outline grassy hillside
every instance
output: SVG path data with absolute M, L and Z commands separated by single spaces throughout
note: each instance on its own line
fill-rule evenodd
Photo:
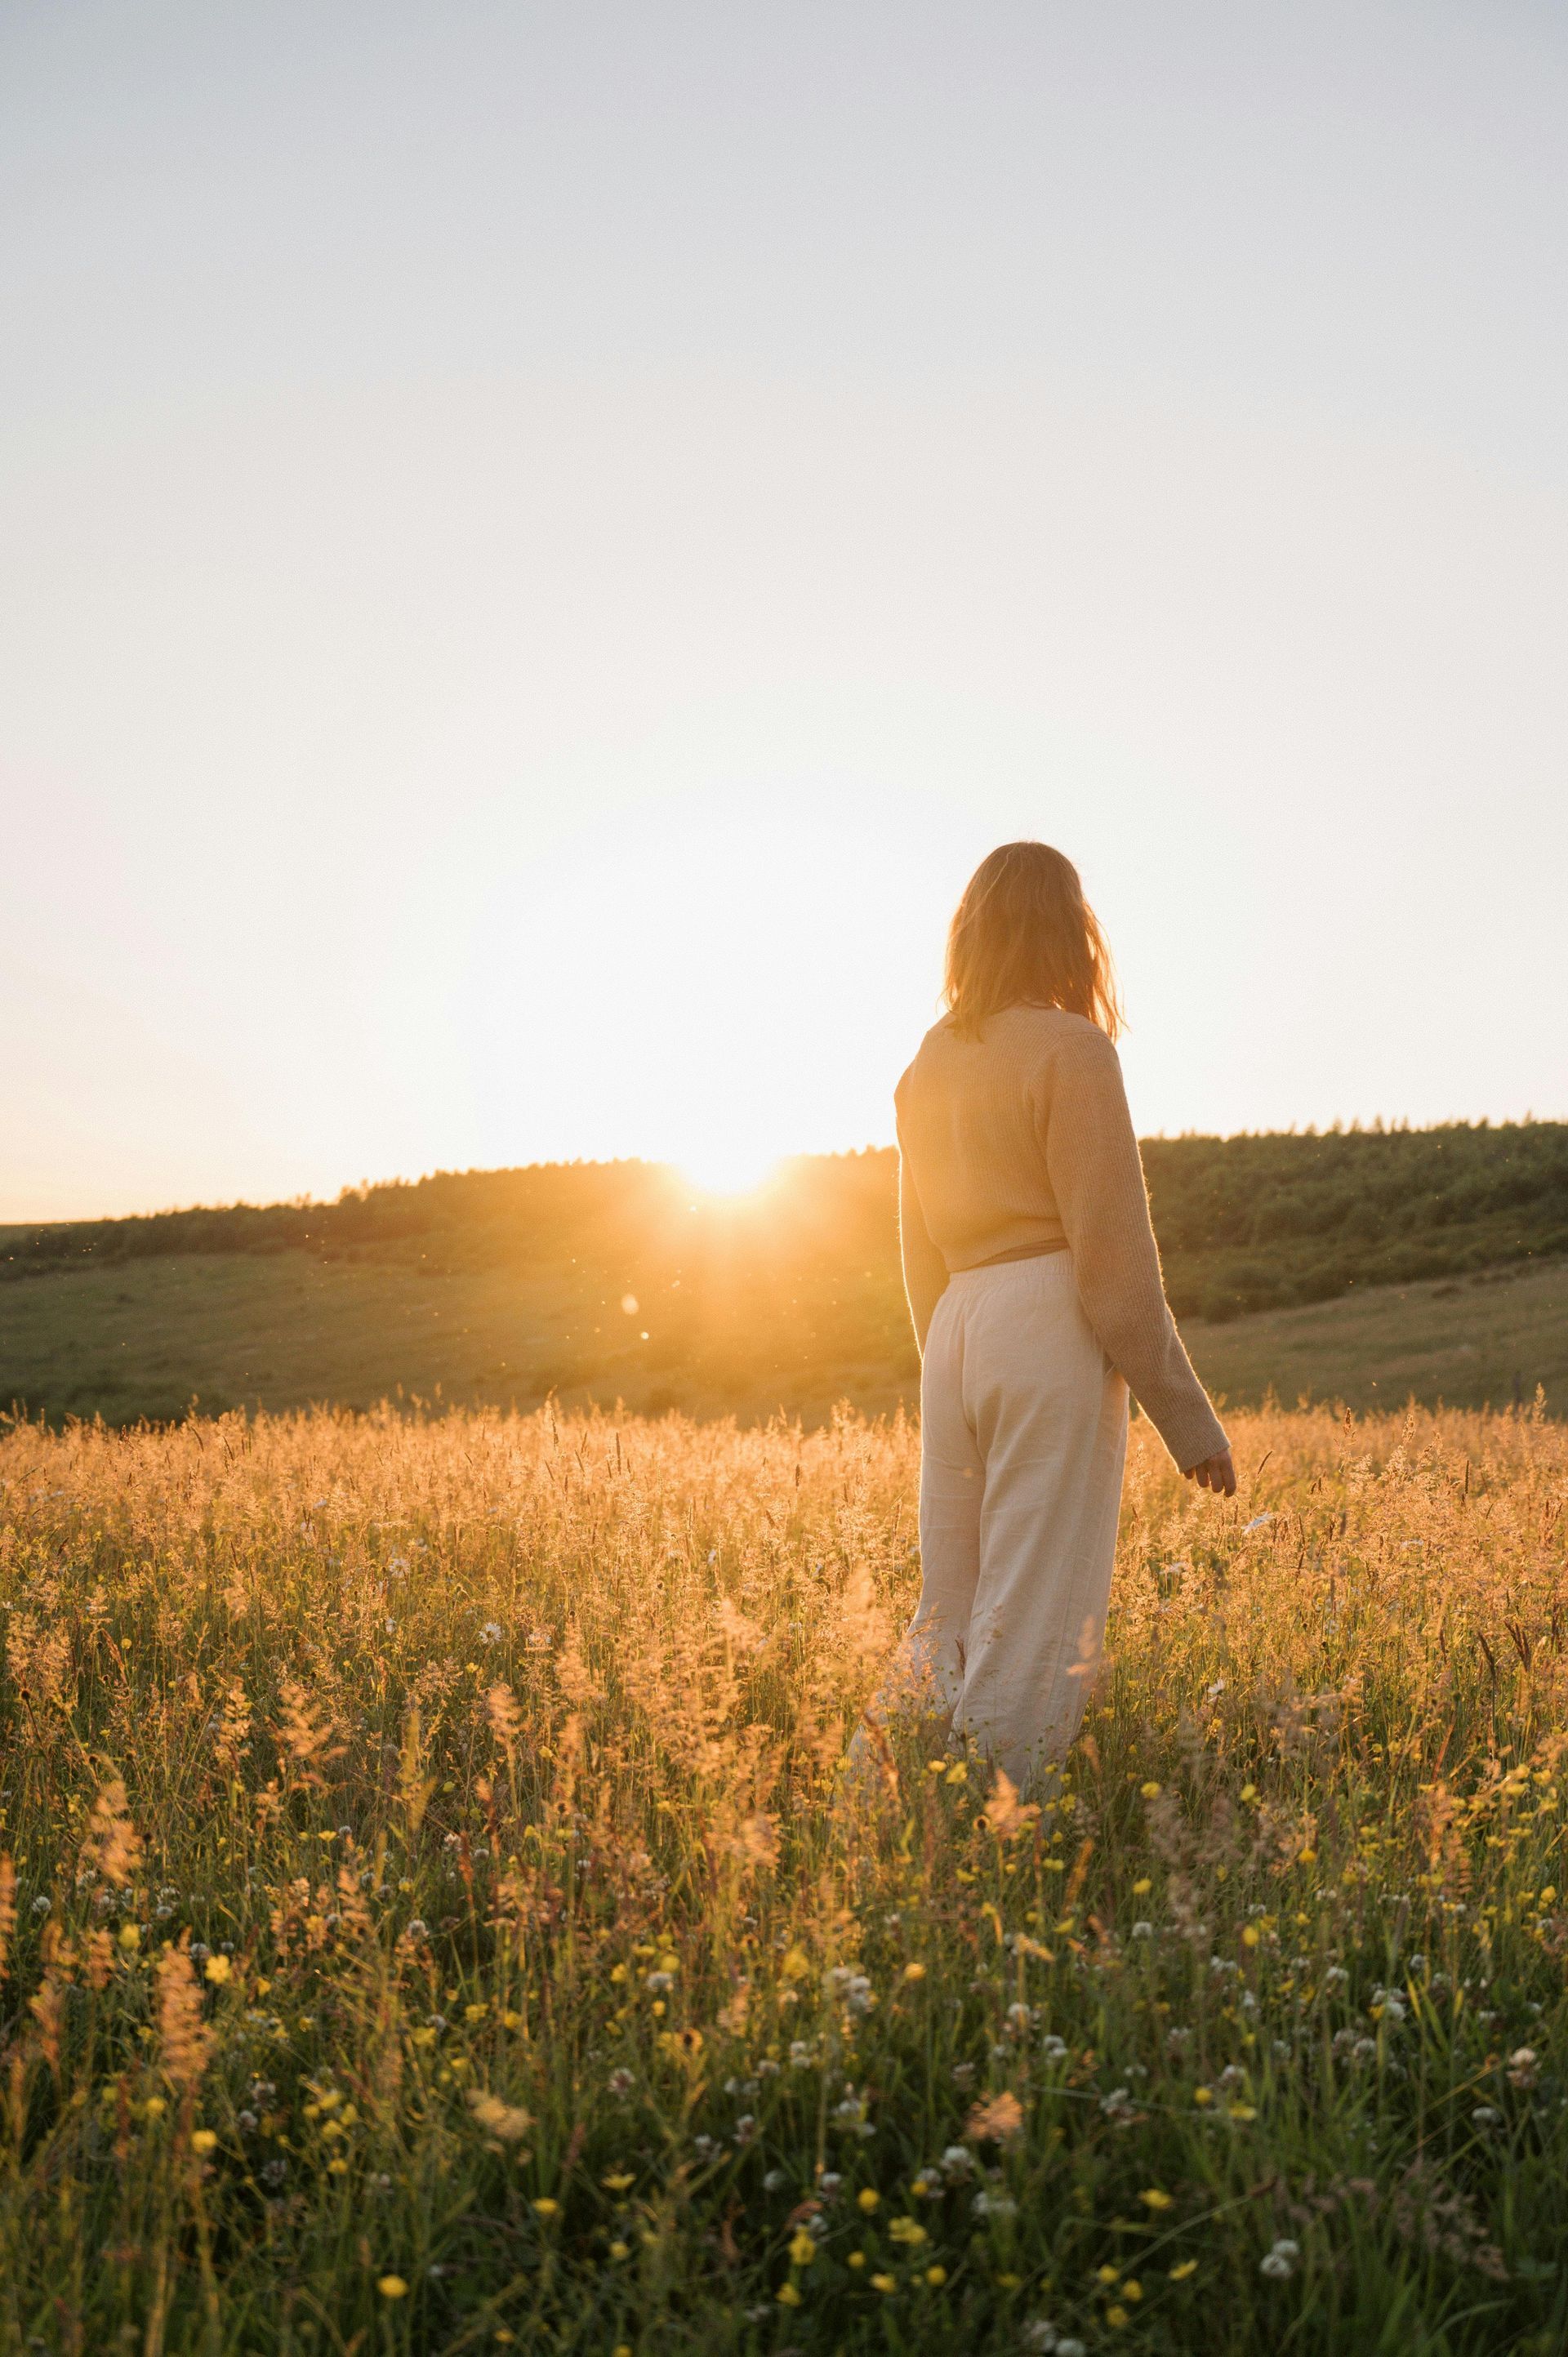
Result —
M 874 1152 L 794 1161 L 764 1190 L 729 1202 L 700 1197 L 672 1170 L 636 1162 L 459 1174 L 349 1193 L 331 1205 L 243 1206 L 0 1232 L 0 1398 L 49 1414 L 174 1416 L 197 1397 L 208 1409 L 416 1396 L 469 1403 L 622 1400 L 641 1411 L 821 1412 L 841 1396 L 872 1408 L 912 1394 L 917 1371 L 897 1271 L 894 1156 Z M 1568 1125 L 1152 1141 L 1144 1148 L 1171 1294 L 1208 1380 L 1234 1398 L 1336 1396 L 1367 1406 L 1408 1394 L 1479 1405 L 1545 1384 L 1551 1400 L 1568 1396 Z

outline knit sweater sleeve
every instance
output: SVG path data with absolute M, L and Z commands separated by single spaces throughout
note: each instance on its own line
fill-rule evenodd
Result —
M 905 1286 L 918 1348 L 923 1359 L 929 1328 L 937 1304 L 950 1279 L 944 1257 L 929 1235 L 912 1177 L 908 1156 L 901 1152 L 899 1172 L 899 1233 Z
M 1106 1035 L 1094 1029 L 1079 1034 L 1056 1060 L 1050 1089 L 1038 1106 L 1048 1173 L 1068 1238 L 1080 1299 L 1102 1346 L 1184 1472 L 1226 1448 L 1228 1440 L 1177 1333 L 1165 1294 L 1141 1161 L 1115 1049 Z

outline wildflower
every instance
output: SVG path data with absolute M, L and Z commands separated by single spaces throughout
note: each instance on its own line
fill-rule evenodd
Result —
M 203 2021 L 199 1986 L 192 1971 L 190 1953 L 181 1948 L 169 1949 L 156 1963 L 158 2027 L 163 2069 L 175 2086 L 182 2090 L 194 2086 L 205 2071 L 213 2049 L 213 2036 Z
M 914 1983 L 924 1979 L 926 1975 L 926 1967 L 924 1964 L 917 1961 L 911 1961 L 905 1965 L 902 1977 L 906 1982 Z
M 216 1986 L 224 1986 L 231 1978 L 232 1965 L 230 1957 L 225 1954 L 209 1954 L 205 1961 L 203 1976 L 206 1981 Z
M 629 2070 L 618 2066 L 609 2073 L 607 2084 L 608 2093 L 615 2098 L 623 2099 L 630 2091 L 634 2083 L 634 2075 Z
M 629 2256 L 629 2246 L 623 2241 L 617 2240 L 611 2242 L 608 2247 L 608 2255 L 613 2261 L 621 2262 Z
M 200 2155 L 205 2156 L 212 2152 L 217 2147 L 219 2140 L 217 2134 L 209 2128 L 199 2128 L 192 2132 L 190 2140 L 192 2150 Z
M 1022 2107 L 1016 2095 L 1010 2091 L 1004 2091 L 994 2096 L 982 2100 L 972 2109 L 965 2128 L 965 2135 L 974 2140 L 1009 2141 L 1020 2132 L 1023 2120 Z
M 925 2282 L 934 2287 L 940 2287 L 947 2281 L 947 2271 L 940 2263 L 928 2267 L 925 2273 Z
M 94 1799 L 81 1852 L 83 1865 L 115 1887 L 126 1886 L 142 1856 L 143 1846 L 131 1823 L 124 1783 L 115 1777 L 104 1783 Z
M 992 1834 L 1001 1839 L 1007 1839 L 1025 1831 L 1040 1818 L 1041 1812 L 1038 1803 L 1021 1802 L 1017 1788 L 1003 1769 L 997 1769 L 993 1792 L 983 1811 L 983 1820 Z M 961 1781 L 956 1770 L 948 1781 Z
M 796 2266 L 804 2266 L 811 2264 L 816 2255 L 816 2241 L 802 2226 L 793 2236 L 789 2246 L 789 2254 L 791 2264 Z
M 1173 2265 L 1168 2271 L 1169 2280 L 1179 2282 L 1187 2279 L 1197 2271 L 1198 2262 L 1195 2259 L 1190 2258 Z
M 378 2278 L 377 2288 L 381 2296 L 390 2300 L 398 2300 L 406 2297 L 409 2287 L 405 2279 L 394 2274 L 386 2274 Z
M 928 2240 L 927 2229 L 911 2217 L 905 2216 L 891 2220 L 888 2229 L 890 2240 L 915 2247 Z
M 1143 1783 L 1140 1788 L 1141 1796 L 1148 1802 L 1160 1797 L 1163 1788 L 1158 1781 L 1151 1780 Z
M 1299 2255 L 1299 2245 L 1294 2241 L 1287 2238 L 1278 2238 L 1260 2263 L 1260 2272 L 1273 2279 L 1286 2279 L 1294 2273 Z
M 779 2288 L 775 2296 L 779 2302 L 789 2307 L 797 2307 L 801 2304 L 802 2295 L 793 2281 L 788 2279 Z
M 525 2107 L 510 2104 L 492 2093 L 471 2088 L 467 2098 L 477 2123 L 487 2134 L 504 2143 L 520 2141 L 532 2123 L 532 2116 Z
M 880 2194 L 875 2188 L 868 2186 L 861 2189 L 856 2197 L 857 2204 L 861 2211 L 867 2215 L 874 2213 L 880 2205 L 881 2198 Z
M 978 2217 L 994 2219 L 1004 2222 L 1016 2216 L 1017 2204 L 1010 2196 L 1001 2193 L 983 2190 L 976 2193 L 971 2204 L 972 2213 Z
M 897 2290 L 897 2278 L 889 2274 L 878 2273 L 872 2276 L 870 2279 L 873 2287 L 884 2295 L 891 2294 Z
M 1143 2191 L 1139 2198 L 1147 2208 L 1155 2212 L 1163 2212 L 1172 2206 L 1174 2197 L 1158 2188 L 1149 2188 Z
M 1154 1927 L 1151 1921 L 1144 1920 L 1139 1920 L 1133 1924 L 1131 1936 L 1135 1940 L 1151 1940 L 1154 1935 Z
M 560 2202 L 552 2197 L 541 2197 L 533 2201 L 532 2205 L 536 2214 L 547 2221 L 559 2213 Z
M 1536 2050 L 1526 2046 L 1521 2046 L 1511 2053 L 1507 2075 L 1510 2084 L 1519 2089 L 1527 2089 L 1533 2085 L 1536 2078 L 1539 2060 Z

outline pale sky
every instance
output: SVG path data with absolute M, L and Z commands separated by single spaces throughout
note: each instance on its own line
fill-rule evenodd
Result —
M 641 1152 L 711 1169 L 891 1136 L 890 1088 L 934 1010 L 943 926 L 972 864 L 998 840 L 1037 834 L 1075 856 L 1115 943 L 1133 1022 L 1122 1054 L 1140 1128 L 1232 1130 L 1356 1118 L 1568 1115 L 1568 13 L 1541 0 L 1274 6 L 1033 0 L 554 0 L 554 5 L 7 0 L 0 27 L 0 1217 L 65 1216 L 309 1190 L 435 1168 Z

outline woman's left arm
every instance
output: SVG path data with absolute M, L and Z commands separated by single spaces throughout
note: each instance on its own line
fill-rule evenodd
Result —
M 1049 1176 L 1069 1241 L 1080 1299 L 1105 1351 L 1159 1432 L 1182 1471 L 1229 1495 L 1235 1488 L 1227 1437 L 1184 1348 L 1166 1303 L 1139 1152 L 1114 1046 L 1104 1034 L 1085 1027 L 1062 1051 L 1056 1064 L 1045 1121 L 1045 1146 Z

